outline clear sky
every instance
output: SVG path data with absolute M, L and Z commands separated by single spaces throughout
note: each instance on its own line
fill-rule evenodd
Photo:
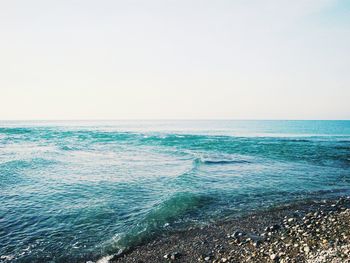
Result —
M 0 6 L 0 119 L 222 119 L 350 119 L 350 0 L 278 0 L 272 1 L 240 0 L 118 0 L 2 0 Z

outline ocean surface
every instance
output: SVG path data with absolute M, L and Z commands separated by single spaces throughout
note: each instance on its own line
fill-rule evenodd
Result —
M 302 200 L 331 198 L 350 193 L 350 121 L 130 121 L 20 122 L 0 121 L 0 262 L 76 262 L 97 261 L 167 231 L 207 223 Z

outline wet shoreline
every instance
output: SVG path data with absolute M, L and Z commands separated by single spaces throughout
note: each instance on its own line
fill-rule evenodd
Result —
M 324 262 L 350 262 L 350 196 L 345 196 L 337 199 L 320 201 L 311 201 L 284 206 L 232 219 L 228 221 L 212 223 L 206 226 L 179 231 L 162 236 L 134 248 L 112 258 L 110 262 L 225 262 Z

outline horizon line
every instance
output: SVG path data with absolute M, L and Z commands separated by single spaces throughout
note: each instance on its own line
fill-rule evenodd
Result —
M 50 122 L 50 121 L 54 122 L 65 121 L 76 121 L 80 122 L 85 121 L 350 121 L 350 119 L 298 119 L 294 118 L 288 119 L 272 119 L 244 118 L 196 118 L 192 118 L 188 119 L 184 118 L 168 118 L 170 119 L 162 118 L 133 118 L 127 119 L 122 118 L 120 119 L 0 119 L 0 122 L 7 121 L 31 122 L 36 121 L 44 122 L 45 121 Z

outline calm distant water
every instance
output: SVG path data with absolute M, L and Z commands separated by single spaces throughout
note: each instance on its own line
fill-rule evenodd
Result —
M 200 224 L 299 200 L 326 198 L 350 193 L 350 121 L 116 121 L 109 122 L 0 122 L 0 261 L 27 262 L 82 262 L 99 259 L 168 229 L 175 229 L 194 224 Z

